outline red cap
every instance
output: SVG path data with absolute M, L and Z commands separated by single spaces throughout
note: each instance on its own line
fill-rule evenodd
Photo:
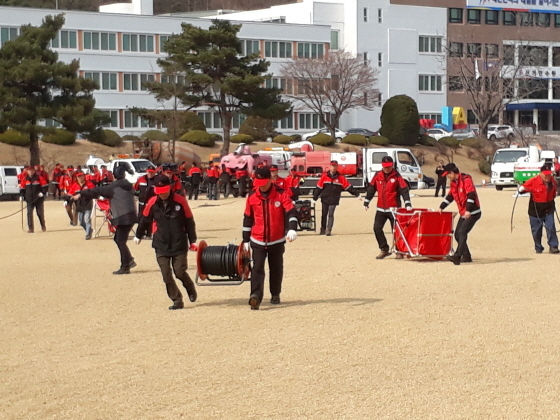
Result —
M 146 172 L 155 173 L 156 171 L 156 169 L 155 168 L 151 168 L 151 167 L 147 169 Z
M 550 170 L 544 170 L 540 172 L 543 173 L 545 175 L 552 175 L 553 172 Z
M 383 168 L 388 167 L 389 167 L 393 166 L 393 162 L 383 162 L 381 163 L 382 167 L 385 167 Z
M 169 192 L 171 188 L 171 185 L 166 185 L 164 186 L 159 186 L 161 187 L 155 186 L 154 189 L 155 194 L 163 194 Z
M 336 160 L 332 160 L 330 163 L 330 165 L 337 166 L 338 166 L 338 162 Z

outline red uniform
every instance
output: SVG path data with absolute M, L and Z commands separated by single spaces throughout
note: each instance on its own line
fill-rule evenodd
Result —
M 364 202 L 364 206 L 368 207 L 370 202 L 376 193 L 378 194 L 377 207 L 377 211 L 382 211 L 389 212 L 391 208 L 400 207 L 400 196 L 402 195 L 404 199 L 406 208 L 410 206 L 409 188 L 403 177 L 394 169 L 388 174 L 382 171 L 377 172 L 372 179 L 367 189 L 367 193 Z
M 275 185 L 280 189 L 285 190 L 287 189 L 287 184 L 285 179 L 281 177 L 277 177 L 276 179 L 272 180 Z
M 107 185 L 112 182 L 114 181 L 114 177 L 111 171 L 106 170 L 108 169 L 104 169 L 100 171 L 99 170 L 97 177 L 96 184 L 100 186 Z
M 294 175 L 290 175 L 285 179 L 286 183 L 286 190 L 291 197 L 296 200 L 298 199 L 301 192 L 299 189 L 300 183 L 302 178 L 297 175 L 298 174 L 292 174 Z
M 194 167 L 194 166 L 189 170 L 188 175 L 192 177 L 195 174 L 202 174 L 202 170 L 198 167 Z
M 322 204 L 337 205 L 339 204 L 342 191 L 346 191 L 356 196 L 360 195 L 351 185 L 346 178 L 337 171 L 333 174 L 329 171 L 323 173 L 317 184 L 316 188 L 313 195 L 316 201 L 320 196 Z
M 522 188 L 526 191 L 531 193 L 531 198 L 529 204 L 529 216 L 542 218 L 549 214 L 554 213 L 555 207 L 554 200 L 556 196 L 557 186 L 556 180 L 552 176 L 550 182 L 546 183 L 539 174 L 524 183 Z
M 442 209 L 454 201 L 456 202 L 460 215 L 463 216 L 467 211 L 473 214 L 481 213 L 479 199 L 471 176 L 463 173 L 459 173 L 456 180 L 450 183 L 449 193 L 440 207 Z
M 70 189 L 73 184 L 72 179 L 73 178 L 67 174 L 69 173 L 63 173 L 61 177 L 60 176 L 59 186 L 60 190 L 64 192 L 66 194 Z

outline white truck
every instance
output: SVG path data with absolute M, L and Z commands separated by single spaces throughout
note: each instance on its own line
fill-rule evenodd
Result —
M 10 198 L 14 199 L 18 197 L 20 192 L 18 179 L 18 175 L 23 171 L 23 166 L 0 166 L 0 198 Z
M 495 186 L 496 190 L 501 191 L 505 187 L 515 187 L 517 184 L 514 179 L 514 167 L 520 158 L 524 158 L 529 156 L 529 148 L 519 148 L 516 146 L 512 146 L 509 148 L 503 148 L 496 151 L 491 164 L 491 184 Z M 534 150 L 538 150 L 535 146 Z
M 278 166 L 279 170 L 290 170 L 290 160 L 293 153 L 288 148 L 278 147 L 274 147 L 272 148 L 266 148 L 258 151 L 258 154 L 269 155 L 272 159 L 272 164 Z
M 355 161 L 355 168 L 354 174 L 348 173 L 346 176 L 351 185 L 359 191 L 365 191 L 373 176 L 382 169 L 381 161 L 383 157 L 388 156 L 393 158 L 395 168 L 409 184 L 411 189 L 421 189 L 425 188 L 422 171 L 419 164 L 411 150 L 404 148 L 364 148 L 360 152 L 354 153 L 345 153 L 350 168 Z M 312 192 L 316 185 L 322 171 L 326 170 L 329 162 L 322 164 L 319 171 L 313 171 L 314 175 L 306 177 L 300 189 L 304 192 Z M 298 168 L 306 169 L 305 162 L 306 156 L 299 157 L 294 155 L 292 159 L 292 165 L 296 164 Z M 331 159 L 338 157 L 333 154 L 328 158 Z M 342 162 L 340 159 L 336 159 L 341 166 Z M 355 155 L 355 160 L 350 155 Z M 301 164 L 298 160 L 302 160 Z
M 137 179 L 146 174 L 146 170 L 151 167 L 155 168 L 156 167 L 150 160 L 136 158 L 116 159 L 109 162 L 105 162 L 101 159 L 94 156 L 90 155 L 86 163 L 86 167 L 96 166 L 100 169 L 104 164 L 110 172 L 114 172 L 114 169 L 120 166 L 124 166 L 126 170 L 126 177 L 133 185 L 137 180 Z

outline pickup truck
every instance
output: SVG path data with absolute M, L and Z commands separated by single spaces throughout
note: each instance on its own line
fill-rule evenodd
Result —
M 96 166 L 100 169 L 104 164 L 109 171 L 113 172 L 116 167 L 124 166 L 127 171 L 126 174 L 126 178 L 133 184 L 142 176 L 146 174 L 146 170 L 151 167 L 155 168 L 155 165 L 150 161 L 146 159 L 133 158 L 121 159 L 116 159 L 109 162 L 105 162 L 101 159 L 91 155 L 86 162 L 87 167 Z

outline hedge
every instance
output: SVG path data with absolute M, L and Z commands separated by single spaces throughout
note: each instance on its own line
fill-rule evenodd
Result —
M 389 140 L 385 137 L 381 136 L 371 136 L 369 139 L 369 143 L 372 144 L 376 145 L 385 146 L 389 144 Z
M 274 129 L 272 120 L 256 116 L 249 116 L 241 125 L 239 129 L 239 134 L 249 135 L 256 141 L 266 141 L 270 137 L 274 137 Z
M 179 140 L 179 141 L 183 142 L 187 142 L 193 144 L 204 147 L 213 147 L 215 143 L 215 135 L 210 134 L 205 131 L 199 130 L 194 130 L 184 134 Z
M 459 147 L 461 143 L 460 142 L 460 141 L 453 137 L 444 137 L 439 140 L 439 144 L 441 144 L 448 147 L 455 148 Z
M 63 129 L 56 129 L 53 133 L 46 135 L 42 137 L 41 141 L 51 144 L 64 145 L 70 145 L 75 144 L 76 140 L 76 134 Z
M 491 173 L 491 165 L 488 161 L 484 160 L 480 160 L 478 164 L 479 169 L 482 173 L 486 175 L 490 175 Z
M 0 143 L 10 144 L 10 145 L 26 147 L 30 145 L 30 140 L 28 136 L 12 129 L 8 129 L 8 130 L 1 134 L 0 135 Z
M 368 139 L 364 136 L 360 134 L 350 134 L 348 135 L 342 139 L 342 143 L 354 145 L 364 146 L 368 143 Z
M 432 137 L 427 135 L 423 135 L 419 140 L 418 143 L 425 146 L 434 146 L 437 144 L 437 140 L 436 140 Z
M 152 141 L 163 141 L 161 142 L 169 141 L 169 135 L 166 133 L 159 130 L 148 130 L 141 135 L 141 139 L 146 139 Z
M 391 144 L 413 146 L 418 142 L 420 127 L 418 110 L 416 102 L 411 97 L 404 95 L 397 95 L 387 100 L 382 109 L 381 120 L 382 126 L 380 130 L 381 135 L 388 138 Z
M 251 135 L 245 134 L 237 134 L 230 137 L 230 142 L 233 143 L 244 143 L 249 144 L 253 143 L 253 138 Z
M 476 149 L 480 148 L 483 144 L 483 142 L 478 138 L 467 138 L 461 141 L 461 145 L 464 146 L 471 147 Z
M 197 113 L 189 111 L 182 116 L 182 122 L 180 126 L 180 129 L 185 132 L 196 131 L 206 131 L 206 127 L 204 123 Z
M 97 143 L 105 145 L 112 147 L 118 147 L 122 145 L 123 141 L 119 134 L 112 130 L 106 129 L 100 129 L 89 135 L 88 140 L 91 142 Z
M 283 144 L 289 144 L 294 141 L 294 140 L 293 136 L 281 135 L 277 135 L 273 140 L 274 143 Z
M 127 135 L 121 136 L 122 140 L 126 140 L 135 141 L 140 140 L 140 137 L 135 135 L 130 135 L 131 134 Z
M 293 142 L 298 142 L 302 141 L 302 136 L 299 134 L 294 134 L 289 137 L 291 137 Z
M 335 138 L 331 137 L 331 136 L 324 133 L 320 133 L 308 139 L 310 142 L 316 145 L 327 146 L 331 146 L 335 144 Z

